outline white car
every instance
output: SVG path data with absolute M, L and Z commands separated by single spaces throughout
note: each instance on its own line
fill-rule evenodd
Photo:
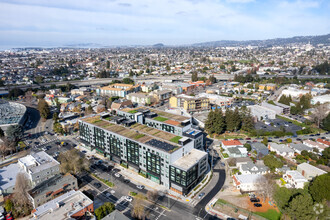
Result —
M 129 196 L 125 196 L 124 199 L 129 202 L 132 202 L 133 198 L 134 197 Z
M 141 190 L 145 188 L 145 186 L 141 185 L 137 185 L 136 187 Z
M 117 173 L 113 174 L 118 178 L 122 177 L 121 176 L 121 174 Z

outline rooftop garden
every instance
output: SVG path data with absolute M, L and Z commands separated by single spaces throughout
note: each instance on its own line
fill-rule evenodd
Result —
M 135 140 L 136 138 L 136 140 L 145 136 L 144 134 L 137 134 L 134 138 Z
M 178 144 L 178 141 L 183 137 L 179 136 L 175 136 L 177 137 L 172 137 L 174 138 L 170 139 L 170 141 Z
M 131 110 L 129 111 L 128 112 L 128 113 L 133 114 L 137 113 L 139 111 L 135 110 Z
M 153 119 L 157 121 L 163 122 L 168 120 L 169 119 L 164 117 L 158 116 L 154 118 Z

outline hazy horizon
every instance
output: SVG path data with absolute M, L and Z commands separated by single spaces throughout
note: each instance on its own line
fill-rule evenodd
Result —
M 160 0 L 155 3 L 151 0 L 128 1 L 118 0 L 102 0 L 94 1 L 90 0 L 72 1 L 60 0 L 56 1 L 36 0 L 0 0 L 0 48 L 17 47 L 59 47 L 72 44 L 81 44 L 90 43 L 108 46 L 151 45 L 158 43 L 172 46 L 223 40 L 261 40 L 277 38 L 284 38 L 298 36 L 321 35 L 328 34 L 330 29 L 330 1 L 318 0 L 296 0 L 292 1 L 278 0 L 186 0 Z

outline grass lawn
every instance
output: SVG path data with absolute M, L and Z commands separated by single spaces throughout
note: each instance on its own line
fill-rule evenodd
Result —
M 276 211 L 277 210 L 270 209 L 266 212 L 255 212 L 255 214 L 259 215 L 266 218 L 270 220 L 279 220 L 281 217 L 281 213 Z
M 226 153 L 224 153 L 222 154 L 224 158 L 228 158 L 230 156 Z
M 133 114 L 137 113 L 139 111 L 135 110 L 131 110 L 129 111 L 128 112 L 128 113 Z
M 138 134 L 133 138 L 137 140 L 138 139 L 145 136 L 144 134 Z
M 178 143 L 178 141 L 183 137 L 177 136 L 175 137 L 174 137 L 171 139 L 170 140 L 171 142 Z
M 154 120 L 162 122 L 168 120 L 168 118 L 162 117 L 160 116 L 156 116 L 158 117 L 153 118 Z

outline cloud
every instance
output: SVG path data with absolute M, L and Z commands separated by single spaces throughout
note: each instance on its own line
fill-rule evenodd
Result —
M 7 44 L 14 41 L 35 44 L 46 42 L 60 43 L 65 42 L 89 42 L 102 43 L 110 45 L 143 44 L 151 44 L 155 42 L 162 42 L 168 44 L 182 44 L 222 39 L 237 40 L 260 39 L 298 35 L 321 34 L 328 33 L 330 29 L 329 5 L 325 1 L 299 0 L 295 1 L 267 0 L 263 1 L 237 0 L 218 1 L 210 0 L 156 0 L 137 0 L 133 1 L 121 0 L 112 1 L 104 0 L 95 1 L 91 0 L 70 1 L 64 0 L 51 1 L 41 0 L 0 0 L 0 44 Z M 236 4 L 236 3 L 250 3 L 253 4 Z

